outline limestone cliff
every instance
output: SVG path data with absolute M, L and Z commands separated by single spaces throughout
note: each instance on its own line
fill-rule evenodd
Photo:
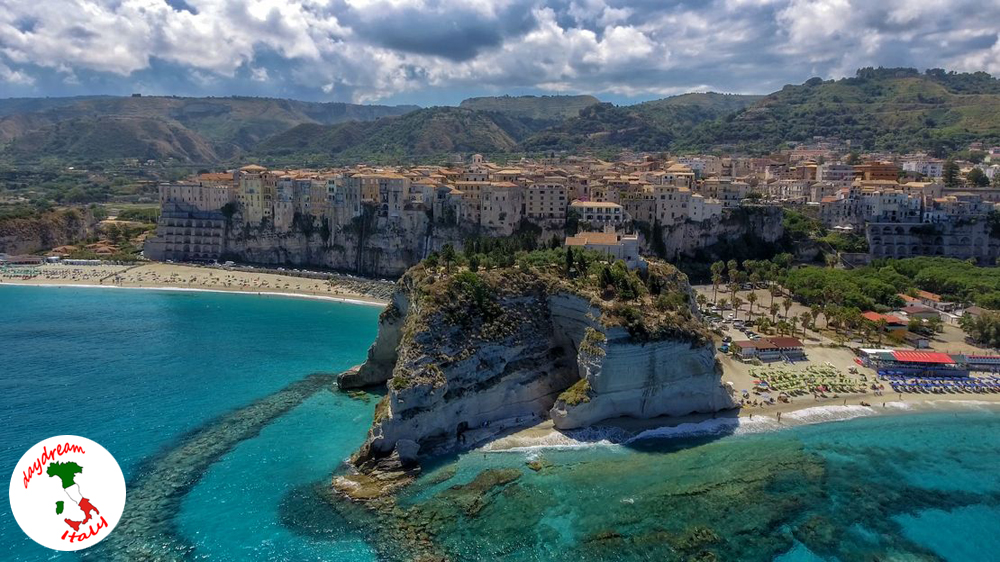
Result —
M 662 235 L 665 256 L 669 259 L 676 259 L 683 256 L 696 256 L 702 251 L 714 256 L 713 248 L 721 243 L 738 243 L 744 240 L 751 240 L 760 244 L 772 244 L 778 242 L 784 234 L 782 208 L 767 206 L 749 206 L 726 210 L 722 216 L 699 222 L 688 221 L 663 228 Z
M 445 244 L 451 244 L 460 250 L 462 241 L 474 234 L 495 235 L 492 231 L 445 224 L 433 221 L 430 214 L 421 206 L 403 208 L 398 215 L 384 216 L 377 213 L 374 206 L 365 204 L 361 215 L 349 218 L 319 219 L 298 219 L 286 228 L 277 228 L 269 222 L 253 225 L 246 223 L 239 211 L 227 221 L 222 259 L 261 265 L 323 267 L 371 277 L 397 278 L 433 251 L 440 251 Z
M 721 383 L 709 337 L 692 306 L 692 295 L 686 277 L 670 265 L 653 261 L 645 272 L 629 272 L 620 264 L 607 264 L 599 254 L 580 254 L 570 275 L 559 262 L 564 253 L 558 250 L 521 255 L 517 266 L 474 272 L 458 267 L 417 265 L 400 280 L 392 307 L 381 317 L 379 335 L 363 367 L 340 377 L 344 387 L 387 382 L 388 393 L 378 407 L 366 442 L 354 457 L 355 465 L 369 468 L 389 456 L 405 465 L 422 456 L 469 447 L 516 427 L 524 426 L 551 416 L 559 428 L 579 427 L 617 416 L 647 417 L 713 411 L 734 406 L 731 397 Z

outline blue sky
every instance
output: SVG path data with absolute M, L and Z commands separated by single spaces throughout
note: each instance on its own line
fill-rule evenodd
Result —
M 0 97 L 79 95 L 83 94 L 246 95 L 363 103 L 449 105 L 473 95 L 590 93 L 610 102 L 629 103 L 691 91 L 767 93 L 814 76 L 839 79 L 864 66 L 907 66 L 1000 74 L 1000 0 L 434 0 L 0 0 Z

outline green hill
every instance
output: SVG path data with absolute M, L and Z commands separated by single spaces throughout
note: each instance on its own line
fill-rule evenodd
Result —
M 0 115 L 7 109 L 8 113 L 0 119 L 0 143 L 11 143 L 9 149 L 21 157 L 33 156 L 20 148 L 26 146 L 55 151 L 33 154 L 77 158 L 114 157 L 122 147 L 126 149 L 119 157 L 150 153 L 156 158 L 173 158 L 193 162 L 211 162 L 236 156 L 255 146 L 264 139 L 304 123 L 327 125 L 350 121 L 368 121 L 388 116 L 401 115 L 419 108 L 412 106 L 373 106 L 338 103 L 320 103 L 264 98 L 94 97 L 50 100 L 6 100 L 0 103 Z M 109 144 L 93 146 L 75 142 L 74 137 Z M 101 131 L 115 131 L 116 139 Z M 157 145 L 151 153 L 147 150 L 149 143 Z M 81 131 L 71 131 L 72 127 L 81 127 Z M 157 129 L 163 136 L 156 137 Z
M 39 156 L 54 157 L 66 160 L 106 160 L 129 158 L 164 160 L 173 158 L 180 161 L 202 163 L 218 161 L 219 157 L 213 146 L 202 137 L 188 129 L 166 120 L 136 117 L 117 117 L 81 118 L 65 120 L 39 130 L 26 133 L 11 142 L 6 149 L 7 154 L 19 160 L 29 160 Z
M 367 161 L 374 162 L 411 160 L 458 153 L 501 153 L 516 150 L 519 140 L 534 130 L 530 124 L 498 114 L 453 107 L 437 107 L 415 111 L 399 117 L 386 118 L 371 122 L 351 122 L 330 126 L 302 125 L 275 136 L 260 144 L 253 153 L 266 161 L 277 162 L 304 159 L 308 162 L 320 161 L 347 162 Z
M 525 118 L 539 120 L 560 120 L 577 116 L 582 109 L 600 103 L 597 98 L 587 95 L 566 96 L 560 95 L 553 96 L 515 96 L 479 97 L 467 99 L 461 102 L 460 107 L 466 109 L 500 113 L 517 118 Z
M 785 143 L 808 140 L 815 136 L 839 137 L 865 150 L 886 150 L 904 152 L 918 149 L 945 152 L 961 149 L 973 141 L 1000 142 L 1000 81 L 985 73 L 963 74 L 932 70 L 922 74 L 914 69 L 868 69 L 860 69 L 855 77 L 828 82 L 814 78 L 801 85 L 788 86 L 743 109 L 702 124 L 681 139 L 677 148 L 696 150 L 726 148 L 765 153 Z
M 588 107 L 576 117 L 538 133 L 525 141 L 523 147 L 526 151 L 572 151 L 586 149 L 616 149 L 625 148 L 644 151 L 665 150 L 695 126 L 751 104 L 763 97 L 712 93 L 693 93 L 627 106 L 618 107 L 608 104 Z

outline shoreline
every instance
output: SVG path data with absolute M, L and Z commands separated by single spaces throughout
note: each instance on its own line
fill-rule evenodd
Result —
M 30 276 L 7 273 L 0 281 L 0 285 L 161 290 L 178 291 L 198 291 L 309 299 L 384 307 L 388 305 L 393 284 L 380 281 L 348 277 L 317 278 L 258 271 L 248 271 L 155 262 L 136 265 L 111 265 L 79 266 L 56 264 L 47 264 L 31 269 Z
M 66 288 L 111 289 L 182 292 L 197 292 L 227 294 L 237 294 L 249 296 L 268 296 L 286 298 L 295 298 L 381 307 L 388 306 L 388 302 L 362 295 L 340 296 L 330 296 L 304 293 L 242 290 L 213 288 L 157 286 L 149 285 L 135 286 L 64 283 L 54 283 L 40 282 L 36 283 L 10 282 L 0 282 L 0 286 Z
M 845 405 L 828 400 L 817 403 L 796 405 L 784 404 L 782 408 L 769 408 L 751 412 L 747 408 L 708 413 L 695 413 L 682 416 L 643 419 L 633 418 L 617 418 L 605 421 L 590 427 L 563 431 L 555 428 L 550 420 L 517 431 L 468 451 L 479 453 L 502 453 L 585 448 L 597 446 L 623 446 L 647 440 L 717 436 L 722 437 L 781 431 L 801 426 L 835 423 L 865 417 L 912 415 L 936 412 L 966 412 L 986 409 L 1000 413 L 1000 395 L 969 396 L 965 398 L 915 395 L 909 400 L 899 400 L 872 402 L 870 406 L 862 406 L 856 402 Z M 779 411 L 782 415 L 780 422 L 777 417 Z

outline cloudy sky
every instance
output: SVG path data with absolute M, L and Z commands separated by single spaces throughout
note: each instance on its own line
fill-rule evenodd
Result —
M 92 94 L 263 95 L 311 100 L 380 103 L 453 104 L 470 95 L 591 93 L 605 100 L 626 103 L 690 91 L 765 93 L 814 77 L 840 78 L 863 66 L 905 66 L 1000 73 L 1000 0 L 218 0 L 0 0 L 0 97 Z

